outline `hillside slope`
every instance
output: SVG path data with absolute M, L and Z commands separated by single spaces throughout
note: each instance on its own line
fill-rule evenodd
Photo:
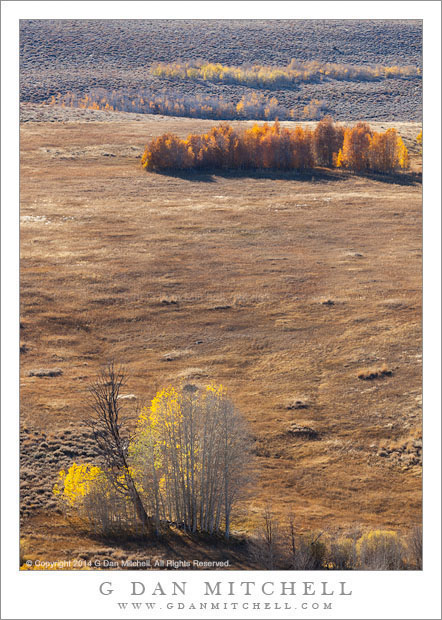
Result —
M 192 82 L 157 78 L 149 74 L 148 68 L 155 62 L 191 61 L 199 59 L 233 65 L 256 63 L 264 65 L 286 65 L 292 59 L 363 65 L 422 66 L 422 22 L 409 20 L 179 20 L 26 20 L 21 22 L 20 40 L 21 48 L 21 100 L 36 102 L 47 100 L 51 95 L 71 91 L 84 94 L 94 87 L 135 90 L 148 87 L 154 94 L 166 90 L 181 96 L 195 94 L 216 96 L 235 103 L 253 90 L 242 85 L 216 84 L 204 81 Z M 352 82 L 329 80 L 316 84 L 302 84 L 295 89 L 259 90 L 269 97 L 274 96 L 286 107 L 295 109 L 301 119 L 303 108 L 313 99 L 323 100 L 329 112 L 338 120 L 356 120 L 360 118 L 388 121 L 421 121 L 422 78 L 416 78 L 383 80 L 375 82 Z

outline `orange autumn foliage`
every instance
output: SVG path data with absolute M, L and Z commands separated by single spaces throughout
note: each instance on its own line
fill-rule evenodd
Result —
M 244 169 L 301 170 L 320 166 L 345 168 L 356 171 L 370 170 L 380 172 L 389 172 L 408 166 L 408 152 L 395 129 L 390 129 L 383 133 L 374 133 L 366 123 L 358 123 L 351 129 L 334 124 L 331 118 L 327 117 L 318 123 L 314 131 L 297 126 L 293 129 L 281 127 L 278 121 L 273 124 L 254 125 L 248 129 L 235 128 L 225 122 L 213 128 L 206 134 L 192 134 L 183 140 L 172 134 L 165 134 L 154 139 L 147 146 L 142 159 L 143 166 L 148 170 L 187 169 Z
M 293 130 L 281 128 L 277 121 L 271 126 L 266 123 L 262 126 L 255 124 L 252 128 L 241 131 L 234 129 L 231 125 L 224 123 L 214 128 L 206 134 L 200 135 L 191 134 L 184 141 L 168 133 L 155 139 L 147 146 L 141 162 L 145 168 L 154 170 L 167 169 L 272 169 L 285 170 L 309 168 L 314 166 L 313 147 L 313 133 L 298 126 Z
M 362 171 L 369 169 L 369 153 L 370 141 L 372 133 L 368 123 L 359 122 L 355 127 L 345 129 L 342 151 L 342 165 L 354 171 Z

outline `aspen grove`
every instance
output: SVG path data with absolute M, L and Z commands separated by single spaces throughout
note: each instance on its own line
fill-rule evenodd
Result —
M 326 117 L 319 122 L 314 130 L 297 126 L 293 129 L 282 127 L 278 121 L 273 124 L 255 125 L 248 129 L 235 128 L 227 123 L 223 123 L 202 135 L 191 134 L 185 139 L 166 133 L 152 140 L 147 146 L 142 158 L 142 166 L 148 170 L 229 169 L 244 169 L 302 170 L 321 166 L 346 168 L 357 172 L 368 171 L 387 173 L 408 167 L 408 152 L 401 138 L 393 128 L 381 133 L 373 132 L 367 123 L 358 122 L 353 128 L 335 125 L 330 117 Z
M 189 385 L 180 390 L 169 388 L 157 394 L 150 408 L 142 410 L 138 422 L 136 435 L 130 446 L 130 456 L 135 476 L 139 480 L 148 510 L 158 525 L 165 520 L 181 524 L 190 532 L 203 531 L 212 534 L 222 529 L 228 539 L 230 531 L 232 509 L 247 481 L 247 472 L 250 461 L 249 439 L 244 420 L 227 396 L 224 387 L 211 385 L 201 392 L 195 386 Z
M 54 492 L 65 512 L 77 518 L 95 533 L 107 535 L 154 530 L 158 534 L 163 526 L 172 524 L 189 532 L 223 533 L 229 539 L 234 506 L 247 487 L 251 462 L 251 441 L 245 421 L 228 397 L 223 386 L 208 385 L 204 390 L 190 384 L 180 388 L 170 387 L 159 392 L 150 405 L 141 410 L 136 427 L 124 451 L 124 465 L 109 468 L 109 459 L 101 459 L 101 466 L 74 463 L 67 472 L 61 470 Z

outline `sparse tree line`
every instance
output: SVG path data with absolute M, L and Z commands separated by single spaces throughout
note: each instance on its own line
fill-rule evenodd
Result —
M 217 83 L 241 84 L 249 87 L 274 88 L 289 88 L 303 82 L 318 82 L 328 79 L 352 81 L 374 81 L 391 78 L 406 78 L 421 75 L 420 69 L 413 66 L 383 66 L 357 65 L 337 63 L 322 63 L 318 61 L 309 61 L 305 62 L 294 59 L 286 66 L 268 66 L 258 65 L 230 66 L 219 63 L 213 63 L 198 61 L 187 62 L 159 63 L 152 66 L 151 71 L 157 77 L 181 80 L 207 81 Z
M 142 158 L 142 165 L 148 170 L 230 169 L 254 169 L 297 170 L 308 169 L 320 166 L 343 168 L 359 172 L 364 171 L 389 172 L 408 167 L 408 152 L 401 138 L 393 128 L 381 133 L 372 131 L 368 124 L 359 122 L 353 128 L 334 124 L 331 118 L 326 117 L 312 130 L 298 126 L 293 129 L 282 128 L 277 121 L 272 125 L 265 124 L 261 126 L 257 124 L 250 128 L 235 128 L 225 122 L 203 135 L 190 135 L 184 140 L 173 134 L 164 134 L 152 140 L 147 146 Z
M 269 570 L 324 570 L 420 570 L 422 566 L 422 526 L 414 526 L 405 536 L 391 530 L 382 530 L 356 531 L 351 534 L 342 535 L 323 532 L 297 533 L 292 514 L 282 523 L 275 517 L 268 506 L 262 513 L 261 525 L 250 545 L 251 556 L 258 565 Z
M 170 387 L 158 393 L 149 407 L 141 408 L 134 431 L 129 432 L 128 419 L 123 416 L 121 392 L 126 380 L 124 372 L 110 363 L 90 388 L 90 414 L 85 421 L 95 439 L 98 464 L 72 464 L 68 471 L 60 471 L 53 491 L 64 513 L 74 524 L 96 535 L 108 537 L 163 535 L 171 526 L 189 532 L 229 538 L 238 501 L 252 491 L 252 439 L 244 419 L 227 396 L 225 387 L 212 385 L 202 388 L 187 384 L 178 389 Z M 253 566 L 271 570 L 284 569 L 307 570 L 334 569 L 400 570 L 421 568 L 422 548 L 422 531 L 416 526 L 405 538 L 392 531 L 376 530 L 340 536 L 323 533 L 298 533 L 292 514 L 284 523 L 278 521 L 267 507 L 262 513 L 261 526 L 247 538 L 247 553 Z
M 281 105 L 276 97 L 267 98 L 263 94 L 254 92 L 244 95 L 236 104 L 226 100 L 221 96 L 215 97 L 206 95 L 182 96 L 170 92 L 154 93 L 147 89 L 140 90 L 135 93 L 130 93 L 123 90 L 113 91 L 97 88 L 84 95 L 79 95 L 71 92 L 54 95 L 46 103 L 63 107 L 72 107 L 97 110 L 120 111 L 143 114 L 158 114 L 170 116 L 213 119 L 218 120 L 273 120 L 277 118 L 291 120 L 296 119 L 297 113 L 295 109 L 289 109 Z M 304 117 L 315 119 L 325 110 L 325 103 L 314 100 L 304 108 Z

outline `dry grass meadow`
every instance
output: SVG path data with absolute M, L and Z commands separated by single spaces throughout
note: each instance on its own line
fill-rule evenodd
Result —
M 298 530 L 323 530 L 340 533 L 377 527 L 405 532 L 421 521 L 421 187 L 417 173 L 388 178 L 325 170 L 301 174 L 154 174 L 142 170 L 139 159 L 148 139 L 164 132 L 201 133 L 215 122 L 149 116 L 133 121 L 131 115 L 74 111 L 72 122 L 36 122 L 38 109 L 21 127 L 21 315 L 22 533 L 29 557 L 59 560 L 95 553 L 108 558 L 135 553 L 135 547 L 121 551 L 74 531 L 55 510 L 50 491 L 58 470 L 75 460 L 93 460 L 93 448 L 81 425 L 87 386 L 95 377 L 101 363 L 111 358 L 125 365 L 129 374 L 127 409 L 136 418 L 136 405 L 148 402 L 160 388 L 183 379 L 223 383 L 250 423 L 255 443 L 257 481 L 233 526 L 237 533 L 251 532 L 259 523 L 263 508 L 268 502 L 281 518 L 293 511 Z M 414 123 L 395 123 L 411 152 L 414 173 L 422 169 L 414 140 L 421 126 Z M 178 558 L 191 551 L 182 537 L 173 549 Z M 203 546 L 191 548 L 192 557 L 206 557 Z M 314 437 L 295 431 L 301 425 L 315 430 Z M 41 369 L 55 371 L 54 376 L 37 376 Z M 228 551 L 237 567 L 243 567 L 233 551 Z M 377 130 L 394 124 L 370 123 Z

